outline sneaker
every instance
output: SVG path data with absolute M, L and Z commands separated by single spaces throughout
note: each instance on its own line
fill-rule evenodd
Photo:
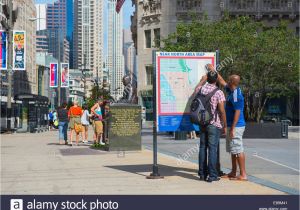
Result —
M 104 144 L 101 140 L 100 145 L 105 145 L 105 142 Z
M 206 181 L 210 183 L 214 181 L 219 181 L 221 179 L 219 177 L 215 178 L 211 178 L 209 177 Z

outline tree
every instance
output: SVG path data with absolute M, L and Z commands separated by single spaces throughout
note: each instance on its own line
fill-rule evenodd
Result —
M 99 88 L 98 86 L 94 86 L 90 91 L 91 91 L 91 95 L 88 99 L 87 97 L 87 104 L 89 108 L 89 109 L 96 103 L 99 98 L 102 98 L 104 100 L 111 100 L 113 99 L 108 90 L 107 90 L 103 88 Z
M 178 24 L 176 32 L 168 36 L 163 42 L 163 47 L 160 49 L 164 51 L 195 52 L 213 52 L 220 49 L 220 62 L 232 57 L 233 62 L 217 67 L 222 75 L 226 78 L 231 74 L 236 74 L 240 75 L 242 80 L 241 86 L 245 96 L 246 116 L 248 120 L 255 120 L 259 122 L 264 111 L 266 103 L 269 99 L 283 96 L 292 97 L 299 93 L 299 81 L 298 77 L 299 69 L 299 65 L 298 61 L 299 57 L 299 41 L 295 34 L 287 28 L 287 22 L 282 22 L 276 27 L 267 27 L 262 22 L 258 22 L 248 17 L 231 18 L 226 14 L 222 20 L 215 22 L 210 22 L 205 18 L 198 20 L 194 19 L 190 24 Z

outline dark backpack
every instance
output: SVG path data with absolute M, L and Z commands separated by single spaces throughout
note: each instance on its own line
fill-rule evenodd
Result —
M 214 90 L 206 95 L 205 95 L 201 93 L 202 87 L 199 92 L 197 94 L 194 100 L 192 101 L 190 109 L 190 119 L 193 124 L 195 124 L 199 125 L 203 127 L 209 125 L 212 120 L 213 120 L 214 116 L 215 113 L 212 113 L 211 108 L 212 108 L 210 103 L 211 97 L 220 89 L 218 88 L 214 89 Z

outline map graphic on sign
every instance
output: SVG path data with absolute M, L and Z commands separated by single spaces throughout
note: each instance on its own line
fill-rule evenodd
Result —
M 180 53 L 176 52 L 158 52 L 156 53 L 157 97 L 157 113 L 158 131 L 184 131 L 197 130 L 197 127 L 190 123 L 189 114 L 190 104 L 193 98 L 192 95 L 201 78 L 206 72 L 205 65 L 209 63 L 215 66 L 216 58 L 215 60 L 216 53 L 194 53 L 184 52 Z

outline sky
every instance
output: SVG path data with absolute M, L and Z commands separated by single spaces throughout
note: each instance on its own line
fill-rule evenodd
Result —
M 132 0 L 126 0 L 122 7 L 123 11 L 123 28 L 126 29 L 130 28 L 131 22 L 131 15 L 132 15 L 134 11 L 134 7 L 132 7 Z M 107 0 L 102 0 L 104 1 L 103 5 L 104 11 L 104 31 L 106 31 L 107 23 Z M 35 3 L 38 4 L 49 4 L 54 2 L 58 0 L 35 0 Z M 107 50 L 107 35 L 105 32 L 104 37 L 104 54 L 106 54 Z

